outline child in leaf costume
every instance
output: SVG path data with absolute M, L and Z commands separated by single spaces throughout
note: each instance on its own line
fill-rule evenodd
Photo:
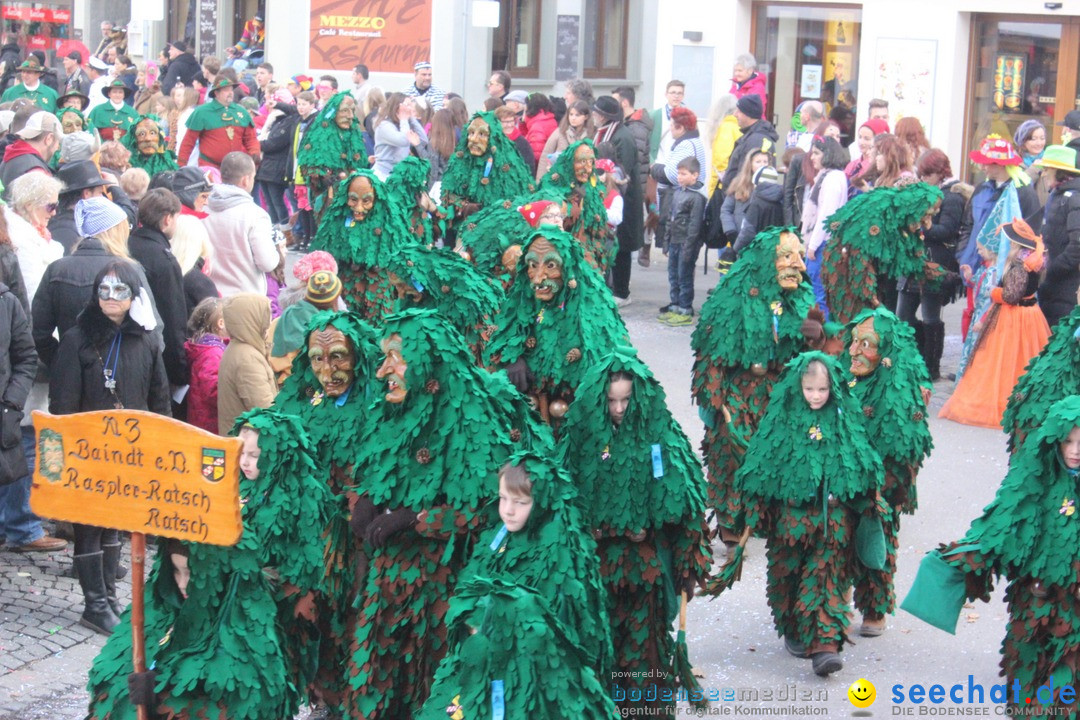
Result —
M 391 199 L 390 205 L 403 214 L 405 225 L 411 230 L 417 241 L 426 246 L 433 244 L 433 215 L 441 220 L 442 215 L 434 201 L 427 192 L 430 167 L 430 161 L 412 156 L 408 156 L 397 163 L 385 181 Z
M 455 229 L 468 217 L 480 209 L 520 196 L 535 189 L 531 174 L 512 141 L 503 133 L 501 125 L 492 112 L 475 113 L 470 122 L 463 130 L 455 152 L 451 155 L 445 172 L 441 180 L 442 204 L 449 215 L 448 220 Z
M 357 612 L 352 606 L 358 587 L 357 566 L 364 562 L 347 524 L 355 494 L 347 491 L 352 485 L 353 466 L 372 396 L 373 362 L 377 356 L 376 332 L 354 313 L 321 311 L 311 319 L 303 349 L 293 361 L 292 372 L 274 401 L 274 408 L 298 417 L 308 431 L 317 465 L 333 498 L 320 563 L 326 584 L 326 593 L 317 598 L 318 626 L 322 641 L 312 695 L 332 706 L 339 705 L 344 688 L 344 678 L 341 669 L 348 658 L 348 647 L 356 626 Z
M 462 570 L 449 615 L 452 649 L 437 671 L 432 693 L 419 717 L 446 718 L 446 708 L 458 696 L 469 717 L 482 717 L 492 706 L 490 698 L 479 704 L 471 699 L 490 690 L 490 681 L 500 679 L 512 684 L 505 693 L 512 709 L 506 717 L 610 717 L 616 708 L 599 673 L 606 672 L 611 650 L 605 589 L 600 579 L 595 551 L 596 544 L 575 503 L 576 491 L 569 475 L 557 465 L 552 446 L 547 446 L 515 454 L 500 473 L 498 506 L 489 508 L 489 515 L 497 508 L 499 520 L 481 536 L 469 564 Z M 453 636 L 462 605 L 472 608 L 498 602 L 501 594 L 495 584 L 516 595 L 513 586 L 527 589 L 520 600 L 535 603 L 538 609 L 517 616 L 517 627 L 494 626 L 486 639 L 498 660 L 479 676 L 474 673 L 477 661 L 467 635 Z M 530 628 L 540 625 L 543 640 L 526 654 L 519 642 L 532 643 Z M 490 587 L 490 599 L 479 602 L 462 599 Z M 515 673 L 515 668 L 544 669 L 531 678 L 528 673 Z
M 675 648 L 670 632 L 683 591 L 690 597 L 712 563 L 705 522 L 705 484 L 700 465 L 688 439 L 668 410 L 663 389 L 633 348 L 621 346 L 594 364 L 584 376 L 568 412 L 560 444 L 561 455 L 579 487 L 579 501 L 587 524 L 596 532 L 601 574 L 611 598 L 611 632 L 615 645 L 614 682 L 626 690 L 673 689 L 677 679 L 671 663 Z M 657 707 L 674 707 L 672 702 L 658 701 Z
M 135 702 L 145 700 L 152 716 L 176 718 L 227 717 L 240 720 L 288 720 L 297 713 L 313 668 L 319 640 L 310 616 L 311 594 L 323 591 L 322 535 L 332 503 L 325 485 L 318 477 L 305 432 L 296 418 L 273 410 L 257 409 L 240 416 L 234 429 L 243 441 L 240 488 L 244 531 L 234 548 L 163 540 L 145 590 L 146 673 L 132 673 L 130 609 L 97 658 L 89 673 L 90 719 L 135 720 Z M 129 699 L 129 675 L 136 697 Z
M 336 193 L 326 209 L 310 247 L 314 250 L 326 250 L 339 262 L 339 274 L 343 287 L 342 294 L 350 309 L 354 310 L 366 321 L 379 325 L 383 316 L 391 312 L 396 297 L 386 269 L 392 252 L 402 246 L 419 243 L 407 227 L 400 207 L 394 205 L 389 188 L 369 170 L 352 171 L 338 186 Z
M 1051 337 L 1038 356 L 1033 358 L 1013 388 L 1002 422 L 1005 432 L 1009 434 L 1009 453 L 1015 453 L 1023 443 L 1026 437 L 1042 423 L 1054 403 L 1076 392 L 1080 385 L 1080 307 L 1077 307 L 1054 327 Z
M 1010 689 L 1016 681 L 1023 690 L 1017 705 L 1010 691 L 1008 711 L 1031 708 L 1023 701 L 1042 685 L 1053 682 L 1053 701 L 1041 707 L 1045 713 L 1073 717 L 1076 711 L 1075 698 L 1064 703 L 1059 692 L 1065 686 L 1075 686 L 1080 678 L 1080 583 L 1077 576 L 1077 550 L 1080 546 L 1080 513 L 1076 512 L 1080 474 L 1080 396 L 1072 395 L 1054 403 L 1046 417 L 1012 457 L 1009 469 L 994 499 L 973 523 L 963 539 L 932 552 L 964 577 L 955 586 L 959 593 L 945 592 L 927 593 L 923 599 L 936 607 L 948 604 L 953 624 L 965 598 L 988 601 L 994 576 L 1004 576 L 1009 583 L 1004 595 L 1009 617 L 1001 650 L 1001 671 Z M 903 606 L 910 609 L 913 597 L 909 595 Z
M 894 576 L 901 514 L 913 514 L 917 506 L 915 478 L 933 445 L 928 425 L 926 401 L 932 389 L 932 381 L 917 346 L 913 329 L 885 308 L 862 311 L 846 328 L 845 343 L 849 348 L 850 364 L 846 376 L 853 396 L 860 407 L 871 443 L 884 462 L 884 483 L 881 494 L 887 508 L 882 514 L 886 553 L 885 568 L 876 571 L 860 565 L 856 577 L 854 598 L 856 608 L 864 615 L 860 635 L 871 637 L 880 635 L 885 625 L 885 615 L 893 613 L 895 608 Z
M 444 619 L 451 590 L 482 520 L 481 508 L 496 492 L 496 473 L 516 448 L 533 442 L 534 425 L 521 425 L 523 400 L 502 379 L 476 367 L 461 334 L 431 310 L 412 309 L 386 317 L 381 346 L 386 358 L 375 375 L 386 382 L 385 396 L 373 405 L 364 435 L 354 449 L 360 452 L 355 469 L 357 499 L 349 525 L 371 559 L 359 601 L 360 617 L 346 674 L 349 687 L 343 712 L 350 718 L 401 718 L 415 715 L 427 698 L 433 673 L 447 650 Z
M 583 246 L 585 260 L 603 275 L 607 272 L 613 258 L 611 236 L 607 223 L 607 212 L 604 202 L 605 191 L 595 175 L 595 152 L 592 140 L 584 139 L 572 144 L 562 152 L 547 174 L 541 179 L 540 193 L 544 199 L 558 199 L 567 209 L 567 218 L 570 222 L 569 231 Z
M 465 259 L 452 251 L 429 248 L 421 245 L 409 245 L 392 252 L 386 266 L 390 280 L 398 294 L 397 311 L 413 307 L 433 307 L 461 333 L 472 350 L 477 365 L 482 366 L 483 347 L 491 333 L 491 325 L 504 300 L 504 295 L 498 282 L 480 271 Z
M 167 148 L 167 141 L 161 130 L 161 119 L 155 115 L 140 115 L 130 132 L 124 134 L 121 141 L 131 153 L 130 161 L 131 166 L 144 169 L 151 178 L 162 172 L 175 171 L 179 169 L 175 154 Z
M 618 344 L 629 344 L 628 333 L 603 278 L 584 261 L 580 244 L 569 234 L 552 226 L 541 226 L 527 240 L 503 308 L 495 322 L 496 327 L 486 349 L 487 367 L 504 368 L 517 389 L 537 396 L 542 417 L 547 421 L 552 417 L 557 421 L 562 417 L 585 373 L 604 355 Z
M 741 463 L 747 445 L 767 407 L 772 388 L 786 363 L 806 347 L 802 326 L 814 303 L 813 289 L 804 277 L 803 248 L 794 228 L 773 228 L 758 234 L 742 252 L 729 272 L 711 292 L 702 307 L 700 319 L 690 341 L 695 355 L 692 383 L 693 396 L 706 427 L 702 449 L 708 473 L 708 507 L 714 512 L 721 538 L 731 548 L 743 530 L 735 523 L 741 506 L 733 487 L 733 478 Z
M 871 533 L 878 519 L 876 496 L 883 483 L 882 460 L 871 445 L 857 401 L 851 395 L 834 358 L 812 350 L 793 359 L 774 388 L 770 405 L 750 443 L 744 461 L 735 478 L 735 489 L 743 499 L 748 529 L 765 530 L 767 554 L 767 595 L 777 629 L 791 655 L 812 658 L 814 673 L 824 677 L 843 668 L 839 655 L 849 621 L 845 593 L 855 577 L 857 535 L 864 535 L 859 523 L 866 522 L 877 557 L 866 561 L 881 567 L 884 563 L 884 539 Z M 720 578 L 713 588 L 721 590 L 728 578 Z
M 927 258 L 921 234 L 921 227 L 929 227 L 942 199 L 942 191 L 924 182 L 895 188 L 879 188 L 854 198 L 826 220 L 832 239 L 823 247 L 823 281 L 830 318 L 846 324 L 863 309 L 877 307 L 890 286 L 894 296 L 896 282 L 905 277 L 933 281 L 943 276 L 940 267 Z M 895 307 L 895 296 L 890 303 Z
M 356 101 L 348 91 L 342 91 L 335 94 L 317 114 L 304 132 L 297 154 L 297 163 L 314 198 L 311 204 L 319 218 L 329 202 L 339 182 L 352 171 L 369 168 L 362 121 L 356 117 Z

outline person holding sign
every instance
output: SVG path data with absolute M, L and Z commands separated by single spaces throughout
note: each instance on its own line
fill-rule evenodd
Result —
M 146 410 L 167 416 L 171 416 L 170 393 L 160 347 L 151 332 L 156 324 L 146 289 L 142 285 L 137 267 L 129 261 L 115 260 L 99 271 L 94 282 L 95 294 L 72 328 L 63 334 L 54 366 L 65 370 L 50 374 L 49 412 L 59 415 L 106 409 Z M 116 594 L 116 573 L 121 547 L 117 530 L 75 523 L 74 560 L 85 601 L 81 624 L 108 635 L 118 623 L 121 610 Z
M 235 547 L 163 539 L 144 594 L 147 672 L 131 673 L 132 640 L 130 612 L 95 660 L 89 674 L 90 718 L 133 718 L 135 704 L 145 704 L 151 717 L 225 717 L 263 720 L 293 718 L 302 703 L 319 644 L 312 609 L 312 596 L 323 591 L 323 532 L 333 500 L 325 483 L 318 476 L 311 445 L 298 418 L 273 410 L 255 409 L 239 417 L 233 431 L 243 442 L 239 462 L 243 533 Z

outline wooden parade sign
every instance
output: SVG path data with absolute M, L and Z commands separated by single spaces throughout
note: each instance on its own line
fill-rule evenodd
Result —
M 145 411 L 109 410 L 57 416 L 37 411 L 33 412 L 38 454 L 31 493 L 31 510 L 42 517 L 208 544 L 235 545 L 242 533 L 239 481 L 240 439 L 221 437 L 173 419 Z

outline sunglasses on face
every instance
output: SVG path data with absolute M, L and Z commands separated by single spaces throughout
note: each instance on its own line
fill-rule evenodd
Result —
M 123 283 L 109 283 L 103 282 L 98 287 L 98 298 L 103 301 L 112 300 L 122 301 L 131 299 L 132 293 L 130 286 Z
M 43 206 L 46 211 L 50 213 L 56 213 L 58 209 L 58 203 L 49 203 Z

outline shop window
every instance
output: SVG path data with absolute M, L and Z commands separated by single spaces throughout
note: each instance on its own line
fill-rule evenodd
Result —
M 583 11 L 584 30 L 583 35 L 584 66 L 583 75 L 588 78 L 625 78 L 627 73 L 627 41 L 629 14 L 629 0 L 585 0 Z
M 492 70 L 505 70 L 515 78 L 539 78 L 540 0 L 500 0 L 500 26 L 495 32 L 493 40 Z
M 2 21 L 4 41 L 17 43 L 24 56 L 31 51 L 40 50 L 46 53 L 46 64 L 53 67 L 61 65 L 55 58 L 57 47 L 70 38 L 71 20 L 72 13 L 70 5 L 49 3 L 5 3 L 0 10 Z
M 765 74 L 768 90 L 766 115 L 775 125 L 783 140 L 791 130 L 796 107 L 804 100 L 822 101 L 827 115 L 840 123 L 845 144 L 851 142 L 856 109 L 861 28 L 861 10 L 856 6 L 822 6 L 759 2 L 753 5 L 752 51 L 758 62 L 758 72 Z

